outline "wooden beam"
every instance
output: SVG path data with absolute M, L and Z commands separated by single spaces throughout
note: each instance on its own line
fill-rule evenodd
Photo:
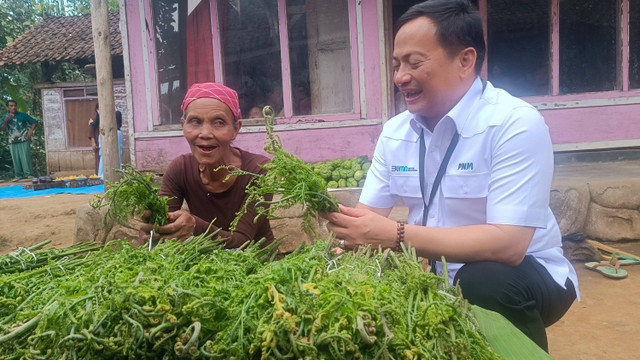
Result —
M 115 106 L 113 86 L 111 52 L 110 31 L 108 21 L 108 0 L 91 0 L 91 8 L 92 30 L 95 54 L 96 72 L 96 77 L 100 115 L 100 133 L 102 149 L 102 160 L 104 172 L 104 179 L 112 183 L 118 181 L 119 177 L 115 170 L 120 167 L 119 158 L 117 134 L 117 129 L 115 117 Z

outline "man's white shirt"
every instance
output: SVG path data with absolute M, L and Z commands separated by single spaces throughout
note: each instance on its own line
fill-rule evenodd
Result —
M 399 197 L 409 209 L 408 224 L 421 224 L 424 205 L 427 201 L 436 175 L 455 130 L 459 132 L 459 141 L 450 159 L 440 185 L 429 208 L 426 225 L 430 227 L 453 227 L 484 224 L 501 224 L 534 227 L 535 232 L 527 252 L 546 268 L 557 283 L 564 287 L 567 277 L 573 282 L 579 299 L 577 276 L 571 263 L 563 256 L 560 232 L 555 218 L 549 207 L 550 190 L 553 172 L 553 151 L 548 129 L 541 114 L 531 105 L 487 83 L 484 92 L 480 78 L 476 78 L 469 90 L 436 126 L 433 133 L 428 130 L 420 118 L 406 111 L 389 120 L 385 125 L 377 143 L 372 162 L 360 199 L 360 203 L 377 208 L 392 208 Z M 421 191 L 419 174 L 420 166 L 419 151 L 421 134 L 424 138 L 426 149 L 424 168 L 425 184 L 424 197 Z M 447 263 L 448 275 L 451 283 L 462 263 Z M 437 262 L 438 273 L 442 272 L 442 264 Z

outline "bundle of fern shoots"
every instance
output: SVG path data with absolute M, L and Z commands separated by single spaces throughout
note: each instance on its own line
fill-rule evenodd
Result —
M 302 160 L 285 150 L 279 136 L 274 134 L 273 117 L 274 112 L 272 107 L 266 105 L 263 110 L 266 127 L 267 138 L 264 149 L 272 157 L 271 161 L 261 166 L 268 171 L 264 175 L 256 174 L 235 168 L 227 168 L 230 172 L 228 177 L 242 175 L 249 175 L 254 177 L 246 190 L 248 198 L 244 205 L 237 214 L 231 225 L 231 231 L 234 231 L 239 219 L 246 213 L 249 206 L 255 206 L 256 220 L 261 216 L 269 218 L 277 218 L 276 214 L 278 210 L 290 208 L 298 204 L 302 205 L 302 229 L 308 233 L 315 233 L 312 222 L 318 213 L 335 212 L 339 211 L 337 201 L 327 191 L 326 181 L 313 171 L 311 167 Z M 274 200 L 264 199 L 272 193 Z

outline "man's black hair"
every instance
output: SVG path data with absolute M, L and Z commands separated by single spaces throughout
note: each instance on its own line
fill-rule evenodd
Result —
M 6 101 L 6 106 L 8 109 L 9 103 L 14 103 L 17 107 L 17 102 L 15 100 L 11 99 L 9 100 Z
M 460 51 L 465 48 L 470 47 L 474 48 L 477 54 L 475 69 L 476 75 L 480 74 L 485 56 L 486 50 L 482 20 L 478 11 L 468 0 L 429 0 L 413 6 L 408 10 L 397 20 L 395 32 L 397 33 L 400 28 L 409 22 L 420 17 L 426 17 L 433 21 L 437 27 L 436 34 L 439 43 L 445 49 L 449 56 L 453 57 Z

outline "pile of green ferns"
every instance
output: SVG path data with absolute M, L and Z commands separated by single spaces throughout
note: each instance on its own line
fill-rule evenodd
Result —
M 225 251 L 221 243 L 206 237 L 194 237 L 184 243 L 164 242 L 152 249 L 130 247 L 127 242 L 111 242 L 102 249 L 22 272 L 10 272 L 0 275 L 0 359 L 279 359 L 494 359 L 498 357 L 477 330 L 477 325 L 458 288 L 451 288 L 443 278 L 424 272 L 414 253 L 380 252 L 365 248 L 338 256 L 331 252 L 330 242 L 320 241 L 309 247 L 303 247 L 279 261 L 272 261 L 277 242 L 261 250 L 258 243 L 239 251 Z

